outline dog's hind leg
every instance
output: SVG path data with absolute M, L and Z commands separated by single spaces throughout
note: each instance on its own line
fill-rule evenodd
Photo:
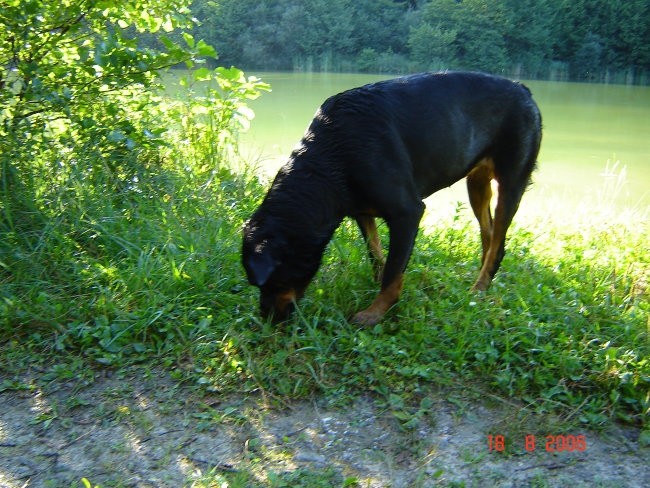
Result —
M 498 270 L 505 253 L 505 240 L 507 231 L 518 208 L 522 196 L 528 184 L 529 172 L 517 178 L 500 178 L 498 173 L 495 177 L 498 183 L 498 195 L 488 252 L 484 254 L 481 270 L 472 290 L 486 291 L 489 287 L 494 276 Z
M 466 180 L 470 203 L 476 217 L 479 222 L 482 246 L 482 257 L 481 264 L 484 263 L 491 243 L 493 226 L 493 220 L 490 207 L 492 195 L 491 182 L 494 176 L 494 165 L 491 159 L 486 158 L 481 161 L 467 176 Z
M 403 284 L 403 274 L 412 252 L 420 220 L 424 211 L 424 204 L 418 201 L 415 205 L 400 212 L 395 212 L 390 216 L 386 216 L 386 221 L 388 225 L 390 234 L 390 245 L 382 279 L 381 291 L 370 306 L 354 316 L 354 322 L 364 325 L 375 325 L 380 321 L 386 312 L 399 298 Z
M 530 182 L 531 174 L 535 168 L 542 138 L 540 113 L 534 102 L 529 98 L 530 92 L 526 89 L 527 95 L 518 110 L 511 113 L 511 117 L 504 125 L 500 138 L 493 143 L 490 156 L 493 178 L 498 182 L 498 193 L 488 250 L 485 253 L 485 241 L 483 241 L 484 253 L 481 270 L 472 290 L 484 291 L 488 289 L 494 276 L 498 270 L 505 253 L 505 240 L 507 231 L 517 210 L 523 194 Z M 472 191 L 470 188 L 470 199 Z
M 361 214 L 355 217 L 369 251 L 369 256 L 373 267 L 374 277 L 377 282 L 381 282 L 385 263 L 383 252 L 376 225 L 375 217 L 367 214 Z

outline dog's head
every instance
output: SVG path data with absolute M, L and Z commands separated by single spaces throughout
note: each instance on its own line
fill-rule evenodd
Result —
M 318 269 L 323 251 L 327 242 L 315 242 L 305 233 L 289 232 L 279 221 L 269 217 L 264 218 L 254 215 L 244 227 L 243 232 L 242 261 L 250 284 L 257 286 L 260 290 L 260 311 L 263 318 L 271 317 L 274 322 L 286 320 L 295 307 L 295 303 L 302 297 L 309 283 Z

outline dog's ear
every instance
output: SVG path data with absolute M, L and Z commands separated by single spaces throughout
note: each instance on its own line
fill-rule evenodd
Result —
M 249 282 L 253 285 L 260 287 L 266 283 L 278 264 L 271 255 L 269 246 L 263 245 L 257 245 L 253 253 L 248 258 L 247 267 Z

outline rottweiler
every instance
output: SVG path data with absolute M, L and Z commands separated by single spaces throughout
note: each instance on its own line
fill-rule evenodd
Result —
M 358 324 L 375 325 L 398 299 L 403 285 L 403 275 L 412 251 L 425 206 L 422 199 L 465 177 L 472 209 L 479 223 L 482 246 L 482 265 L 473 290 L 487 291 L 504 255 L 505 236 L 535 167 L 541 141 L 541 114 L 528 88 L 520 83 L 488 74 L 468 72 L 446 72 L 417 74 L 371 84 L 345 91 L 326 100 L 317 111 L 302 140 L 279 171 L 263 201 L 243 229 L 242 260 L 249 282 L 260 288 L 261 315 L 279 321 L 287 318 L 319 268 L 324 251 L 335 230 L 347 215 L 355 219 L 367 244 L 381 290 L 370 306 L 352 317 Z M 376 216 L 385 220 L 389 230 L 389 251 L 384 261 L 375 221 Z M 498 183 L 498 194 L 493 218 L 491 209 L 492 179 Z

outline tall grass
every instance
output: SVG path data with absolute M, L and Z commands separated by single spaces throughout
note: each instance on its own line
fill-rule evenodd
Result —
M 468 292 L 479 266 L 478 230 L 467 209 L 460 205 L 455 215 L 419 234 L 402 299 L 381 324 L 369 330 L 352 325 L 346 319 L 370 301 L 377 289 L 357 229 L 347 222 L 337 232 L 315 280 L 292 320 L 278 327 L 258 319 L 256 291 L 248 285 L 240 265 L 240 227 L 263 197 L 264 187 L 251 172 L 234 170 L 233 151 L 214 150 L 224 145 L 224 128 L 209 117 L 193 123 L 190 110 L 154 163 L 143 166 L 129 184 L 116 188 L 107 172 L 90 180 L 85 173 L 72 171 L 55 185 L 34 173 L 35 207 L 19 214 L 24 223 L 1 221 L 0 234 L 0 365 L 4 376 L 17 374 L 28 364 L 39 363 L 65 378 L 87 367 L 123 367 L 138 361 L 163 366 L 179 377 L 212 391 L 245 393 L 262 390 L 279 402 L 318 394 L 343 404 L 356 394 L 372 392 L 409 428 L 420 422 L 430 387 L 459 385 L 517 401 L 530 412 L 552 412 L 568 420 L 596 426 L 614 419 L 647 426 L 650 406 L 650 361 L 648 271 L 650 233 L 644 220 L 563 227 L 541 219 L 511 231 L 506 258 L 491 290 L 482 296 Z M 41 165 L 51 167 L 60 155 L 45 151 L 34 156 Z M 86 167 L 102 167 L 98 160 L 87 162 Z

